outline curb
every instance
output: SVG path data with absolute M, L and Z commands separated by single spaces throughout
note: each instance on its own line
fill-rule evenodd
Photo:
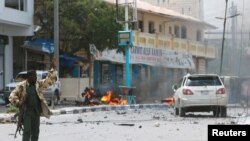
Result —
M 90 112 L 107 111 L 113 111 L 122 110 L 135 109 L 133 110 L 142 109 L 167 109 L 171 107 L 171 106 L 164 104 L 133 104 L 131 105 L 101 105 L 86 107 L 75 107 L 63 108 L 56 110 L 51 110 L 53 114 L 52 116 L 59 115 L 72 114 L 76 114 Z M 6 113 L 8 114 L 0 114 L 0 124 L 2 123 L 15 122 L 15 119 L 13 119 L 14 113 L 10 113 L 12 114 Z
M 134 104 L 132 105 L 105 105 L 86 107 L 78 107 L 64 108 L 57 110 L 52 110 L 53 115 L 73 114 L 84 113 L 88 112 L 105 111 L 113 111 L 120 110 L 137 109 L 154 109 L 152 108 L 161 109 L 167 109 L 171 107 L 171 106 L 163 104 Z

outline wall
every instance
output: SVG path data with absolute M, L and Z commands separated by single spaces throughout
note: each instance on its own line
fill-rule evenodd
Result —
M 85 88 L 89 86 L 89 78 L 60 78 L 62 93 L 61 97 L 62 101 L 65 97 L 66 100 L 75 100 L 80 96 L 81 92 L 83 92 Z
M 139 12 L 138 15 L 138 20 L 142 20 L 144 25 L 144 32 L 148 33 L 148 25 L 149 21 L 153 21 L 156 33 L 159 33 L 159 25 L 162 25 L 162 32 L 159 34 L 163 34 L 167 36 L 170 36 L 169 31 L 169 27 L 173 28 L 172 29 L 172 33 L 174 33 L 174 26 L 177 25 L 181 29 L 182 26 L 185 26 L 187 30 L 187 39 L 190 40 L 196 41 L 196 33 L 199 29 L 200 30 L 202 35 L 201 37 L 201 41 L 205 40 L 204 39 L 203 32 L 203 27 L 199 25 L 198 24 L 176 19 L 172 19 L 161 16 L 148 13 L 143 13 Z M 165 29 L 165 33 L 164 31 Z M 181 30 L 179 31 L 181 32 Z M 181 35 L 181 33 L 179 34 Z
M 25 11 L 21 11 L 16 9 L 10 8 L 5 7 L 5 1 L 1 1 L 0 4 L 0 34 L 4 35 L 15 36 L 33 35 L 33 24 L 34 4 L 34 0 L 28 0 L 27 5 L 27 10 Z

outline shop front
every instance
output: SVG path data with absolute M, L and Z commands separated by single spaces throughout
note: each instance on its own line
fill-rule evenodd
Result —
M 172 84 L 176 83 L 181 76 L 191 70 L 195 68 L 195 66 L 193 62 L 192 55 L 184 52 L 177 52 L 160 48 L 152 48 L 137 46 L 135 46 L 130 49 L 130 63 L 131 85 L 136 88 L 136 92 L 137 96 L 142 97 L 165 97 L 172 94 L 171 89 Z M 94 77 L 94 87 L 98 89 L 101 88 L 101 93 L 105 93 L 109 89 L 116 90 L 119 85 L 125 85 L 125 59 L 122 53 L 119 53 L 115 50 L 106 50 L 102 52 L 96 50 L 93 55 L 95 59 L 94 64 L 93 79 Z

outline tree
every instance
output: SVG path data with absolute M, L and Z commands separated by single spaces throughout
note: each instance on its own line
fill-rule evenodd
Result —
M 117 47 L 117 35 L 118 31 L 122 29 L 122 25 L 116 22 L 116 10 L 114 6 L 108 4 L 101 0 L 60 0 L 59 7 L 59 13 L 60 45 L 60 52 L 74 53 L 84 48 L 88 54 L 88 58 L 90 58 L 89 49 L 89 44 L 95 44 L 98 50 L 102 51 L 107 48 L 112 49 Z M 53 37 L 53 0 L 43 0 L 42 5 L 36 7 L 35 11 L 35 15 L 40 23 L 43 27 L 45 32 L 47 33 L 47 37 Z

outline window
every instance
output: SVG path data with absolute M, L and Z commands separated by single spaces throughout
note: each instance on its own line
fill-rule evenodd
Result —
M 27 11 L 27 0 L 6 0 L 5 3 L 5 7 L 16 9 L 22 11 Z
M 162 30 L 162 25 L 160 23 L 159 27 L 159 31 L 161 34 Z
M 149 27 L 148 32 L 151 33 L 155 33 L 154 24 L 154 22 L 150 21 L 149 24 L 148 29 Z
M 187 28 L 184 26 L 182 26 L 181 29 L 181 37 L 182 39 L 186 39 L 187 37 Z
M 103 84 L 107 84 L 109 81 L 109 65 L 107 64 L 102 64 L 101 69 L 101 81 Z
M 140 20 L 139 23 L 138 28 L 139 26 L 140 31 L 143 32 L 144 30 L 143 21 Z
M 199 29 L 196 34 L 196 41 L 201 41 L 201 31 Z
M 222 85 L 218 77 L 210 76 L 212 77 L 207 77 L 203 76 L 205 77 L 189 77 L 187 80 L 187 81 L 186 85 L 189 86 L 218 86 Z
M 174 33 L 176 38 L 179 38 L 180 36 L 180 30 L 179 26 L 175 25 L 177 26 L 174 26 Z
M 172 28 L 173 27 L 169 26 L 169 34 L 172 34 Z

